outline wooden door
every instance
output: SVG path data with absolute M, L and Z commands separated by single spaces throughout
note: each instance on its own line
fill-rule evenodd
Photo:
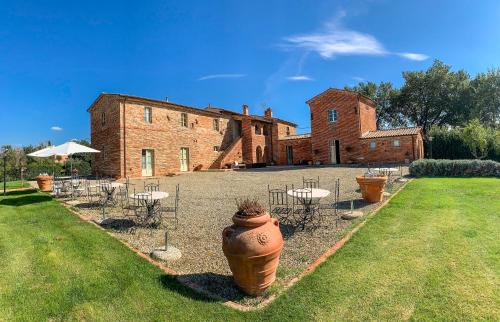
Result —
M 151 176 L 153 175 L 154 163 L 154 154 L 152 150 L 142 150 L 142 156 L 141 160 L 142 166 L 142 176 Z
M 181 148 L 180 151 L 180 170 L 183 171 L 188 171 L 189 167 L 189 149 L 187 148 Z

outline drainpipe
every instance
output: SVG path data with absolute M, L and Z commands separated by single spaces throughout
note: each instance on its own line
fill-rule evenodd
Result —
M 123 103 L 123 151 L 124 157 L 123 155 L 124 172 L 124 176 L 126 179 L 127 175 L 127 171 L 126 154 L 126 108 L 125 101 L 126 103 L 126 98 L 124 98 Z

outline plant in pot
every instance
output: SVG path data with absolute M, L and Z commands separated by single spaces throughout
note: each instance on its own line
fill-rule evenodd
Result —
M 52 176 L 51 176 L 46 173 L 41 173 L 35 178 L 37 182 L 38 186 L 41 191 L 51 191 L 52 189 Z
M 282 235 L 279 228 L 279 224 L 278 220 L 271 218 L 265 209 L 257 200 L 247 198 L 242 200 L 237 200 L 237 212 L 232 216 L 233 225 L 226 227 L 222 233 L 222 246 L 224 254 L 227 259 L 236 284 L 246 293 L 253 296 L 259 295 L 272 285 L 276 278 L 276 271 L 279 263 L 279 259 L 284 243 Z
M 359 184 L 363 199 L 370 203 L 374 203 L 382 201 L 383 197 L 384 188 L 387 181 L 388 177 L 383 175 L 375 174 L 369 172 L 360 176 L 356 176 L 356 180 Z

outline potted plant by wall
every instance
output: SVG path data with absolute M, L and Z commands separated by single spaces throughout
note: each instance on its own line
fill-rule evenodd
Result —
M 52 189 L 52 176 L 50 176 L 46 173 L 40 173 L 36 178 L 37 183 L 40 190 L 43 191 L 51 191 Z
M 363 199 L 368 202 L 373 203 L 382 201 L 383 197 L 384 188 L 388 178 L 387 176 L 369 173 L 365 173 L 364 175 L 358 176 L 357 175 L 356 180 L 359 184 Z
M 236 201 L 238 210 L 232 218 L 234 224 L 225 228 L 222 233 L 222 246 L 224 254 L 227 259 L 236 284 L 246 293 L 253 296 L 259 295 L 263 292 L 275 281 L 277 268 L 279 263 L 279 259 L 284 243 L 282 235 L 279 228 L 279 222 L 268 214 L 263 206 L 256 200 L 246 199 Z

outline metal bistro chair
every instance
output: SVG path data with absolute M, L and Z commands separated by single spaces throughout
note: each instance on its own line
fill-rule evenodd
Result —
M 159 191 L 160 190 L 160 186 L 159 179 L 155 184 L 154 182 L 148 183 L 144 182 L 144 191 L 147 192 Z
M 53 186 L 52 189 L 55 196 L 59 196 L 62 194 L 64 187 L 64 182 L 57 177 L 55 177 L 53 182 Z
M 285 189 L 276 188 L 272 190 L 268 184 L 269 209 L 270 216 L 275 216 L 281 223 L 287 225 L 292 226 L 294 225 L 293 214 L 293 209 L 289 202 L 289 197 L 287 193 L 288 188 L 285 184 Z
M 333 216 L 337 216 L 338 212 L 338 208 L 340 199 L 340 180 L 341 179 L 337 178 L 334 183 L 333 196 L 333 201 L 330 203 L 325 204 L 321 204 L 319 205 L 319 209 L 324 210 L 333 210 Z M 336 217 L 335 219 L 335 225 L 336 229 L 338 226 L 338 222 Z M 320 216 L 325 216 L 327 212 L 322 211 Z
M 86 184 L 86 180 L 84 179 L 72 179 L 70 182 L 70 192 L 72 199 L 76 199 L 77 198 L 85 195 L 86 190 L 85 186 Z
M 320 180 L 319 175 L 316 180 L 316 178 L 307 178 L 303 177 L 303 188 L 320 188 L 319 182 Z
M 87 199 L 90 203 L 94 203 L 94 201 L 97 201 L 100 196 L 100 187 L 98 183 L 98 181 L 93 182 L 90 180 L 86 180 L 85 185 Z
M 172 214 L 175 222 L 175 229 L 177 229 L 178 223 L 178 212 L 179 208 L 180 194 L 179 195 L 180 188 L 178 183 L 175 190 L 176 190 L 174 204 L 173 206 L 169 206 L 165 207 L 166 206 L 161 206 L 160 210 L 163 216 L 163 213 Z
M 312 223 L 314 227 L 318 225 L 314 223 L 320 219 L 319 208 L 319 204 L 313 202 L 311 188 L 294 189 L 292 185 L 293 196 L 292 201 L 293 214 L 296 221 L 297 226 L 301 226 L 303 231 L 307 223 Z
M 124 186 L 119 186 L 117 190 L 116 192 L 115 190 L 115 196 L 119 203 L 124 213 L 126 209 L 127 211 L 127 215 L 130 207 L 129 192 L 131 191 L 131 187 L 135 185 L 131 184 L 129 179 L 127 176 Z M 134 192 L 135 194 L 135 190 L 134 188 Z

